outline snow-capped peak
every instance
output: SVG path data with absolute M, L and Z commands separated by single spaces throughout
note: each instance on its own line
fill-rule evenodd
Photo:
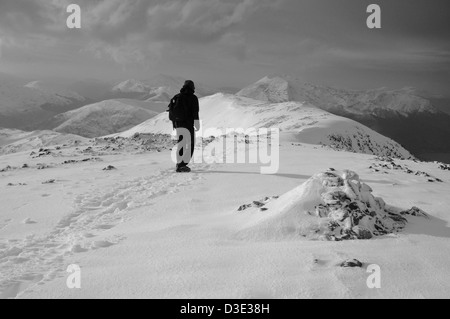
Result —
M 147 93 L 150 89 L 150 87 L 141 81 L 140 81 L 133 79 L 129 79 L 125 81 L 124 81 L 113 87 L 112 91 L 114 92 L 135 93 Z
M 237 95 L 275 103 L 292 101 L 307 102 L 312 104 L 320 108 L 331 111 L 344 111 L 353 114 L 357 114 L 364 115 L 376 113 L 389 112 L 406 116 L 413 113 L 419 113 L 423 112 L 434 113 L 439 112 L 425 96 L 413 88 L 405 88 L 397 90 L 393 90 L 382 88 L 371 90 L 352 91 L 316 85 L 305 82 L 300 79 L 288 76 L 274 76 L 267 76 L 237 93 Z

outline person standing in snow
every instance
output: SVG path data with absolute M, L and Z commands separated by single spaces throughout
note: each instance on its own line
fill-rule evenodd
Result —
M 178 146 L 177 159 L 176 172 L 189 172 L 192 170 L 187 166 L 191 160 L 194 153 L 195 145 L 195 131 L 199 131 L 200 127 L 199 114 L 199 102 L 197 97 L 195 94 L 195 85 L 193 81 L 187 80 L 180 92 L 171 101 L 169 107 L 169 117 L 172 122 L 178 137 Z

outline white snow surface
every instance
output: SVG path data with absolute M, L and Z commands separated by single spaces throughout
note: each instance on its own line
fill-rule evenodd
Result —
M 373 155 L 339 152 L 313 144 L 292 143 L 290 134 L 283 134 L 280 149 L 280 171 L 274 175 L 259 175 L 259 164 L 201 164 L 198 149 L 192 174 L 174 174 L 169 152 L 105 155 L 99 161 L 60 165 L 64 159 L 82 159 L 73 146 L 64 149 L 65 155 L 31 158 L 28 151 L 0 156 L 0 168 L 28 163 L 29 168 L 7 170 L 0 173 L 0 297 L 6 298 L 447 298 L 450 293 L 450 256 L 449 173 L 440 169 L 437 163 L 420 163 L 408 160 L 396 160 L 412 169 L 424 171 L 442 179 L 443 183 L 429 183 L 425 177 L 408 174 L 399 170 L 374 171 L 368 168 L 377 160 Z M 295 221 L 295 214 L 304 214 L 317 187 L 307 187 L 317 179 L 317 174 L 330 168 L 342 171 L 349 169 L 358 173 L 362 182 L 369 184 L 373 194 L 393 206 L 403 209 L 418 206 L 430 215 L 430 219 L 410 216 L 404 231 L 370 239 L 337 242 L 311 240 L 291 232 L 289 236 L 262 236 L 265 226 L 276 227 L 278 222 L 287 226 Z M 267 213 L 256 210 L 237 212 L 238 206 L 264 197 L 285 194 L 271 204 Z M 69 289 L 66 284 L 68 266 L 74 264 L 81 268 L 81 289 Z M 372 264 L 379 265 L 381 270 L 381 289 L 369 289 L 366 284 L 369 275 L 365 269 Z M 354 257 L 363 263 L 363 268 L 340 268 L 339 263 Z M 33 167 L 38 163 L 49 164 L 50 168 L 38 170 Z M 255 233 L 255 229 L 246 225 L 257 225 L 257 236 L 241 236 Z M 115 170 L 103 171 L 107 165 L 114 165 Z M 239 143 L 240 148 L 256 146 Z M 213 142 L 220 144 L 221 138 Z
M 26 152 L 43 148 L 59 145 L 80 143 L 87 142 L 87 139 L 77 135 L 60 133 L 52 131 L 39 131 L 27 132 L 18 130 L 4 129 L 0 129 L 0 155 L 22 152 Z

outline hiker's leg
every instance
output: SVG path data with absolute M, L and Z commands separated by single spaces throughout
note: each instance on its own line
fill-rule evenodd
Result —
M 189 160 L 192 160 L 195 150 L 195 147 L 196 139 L 194 126 L 190 128 L 191 140 L 190 147 L 191 159 Z
M 190 134 L 189 135 L 186 140 L 186 144 L 185 145 L 190 149 L 186 149 L 186 157 L 183 157 L 184 165 L 185 166 L 187 166 L 190 162 L 192 160 L 195 148 L 195 131 L 193 127 L 189 126 L 189 129 L 185 129 L 187 130 L 186 134 Z
M 183 160 L 183 156 L 185 147 L 184 143 L 186 140 L 183 135 L 183 130 L 182 128 L 177 126 L 176 131 L 177 131 L 178 141 L 177 163 L 177 167 L 181 167 L 184 166 Z
M 184 127 L 182 127 L 178 126 L 177 130 L 178 138 L 179 136 L 178 145 L 177 167 L 186 167 L 190 160 L 190 150 L 188 150 L 189 147 L 191 143 L 191 135 L 190 130 Z

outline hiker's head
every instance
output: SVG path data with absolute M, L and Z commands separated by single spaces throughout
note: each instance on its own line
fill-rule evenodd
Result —
M 195 92 L 195 85 L 193 81 L 191 80 L 186 80 L 184 84 L 183 89 L 184 89 L 191 90 L 189 91 Z

